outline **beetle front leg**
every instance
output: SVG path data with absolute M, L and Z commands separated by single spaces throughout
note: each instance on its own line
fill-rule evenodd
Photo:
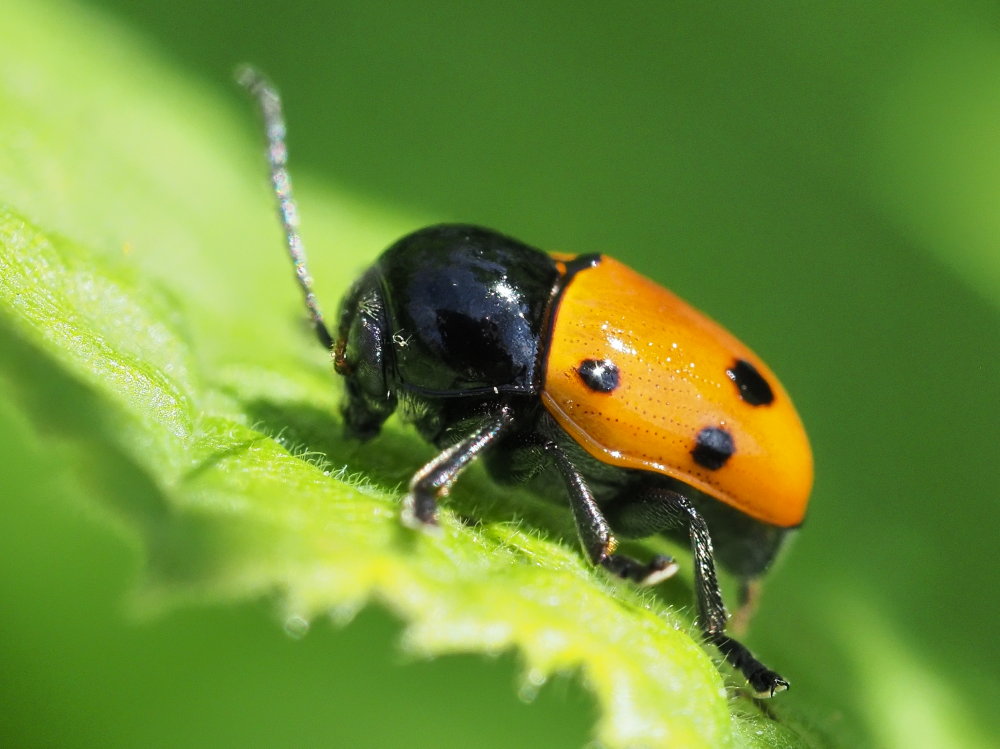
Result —
M 462 470 L 484 450 L 494 443 L 510 429 L 514 422 L 512 409 L 505 405 L 499 408 L 492 419 L 467 437 L 445 449 L 416 473 L 410 483 L 408 495 L 404 501 L 403 520 L 406 525 L 415 528 L 424 528 L 436 526 L 437 499 L 446 495 Z
M 647 564 L 614 552 L 618 544 L 587 483 L 562 449 L 554 443 L 548 442 L 541 447 L 552 459 L 565 482 L 569 495 L 570 502 L 582 546 L 593 564 L 601 566 L 618 576 L 643 585 L 653 585 L 672 576 L 678 569 L 676 562 L 668 556 L 656 555 Z

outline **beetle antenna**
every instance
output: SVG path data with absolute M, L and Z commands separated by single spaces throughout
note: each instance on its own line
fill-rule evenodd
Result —
M 278 214 L 285 236 L 287 252 L 294 266 L 296 278 L 303 295 L 311 323 L 320 342 L 328 349 L 333 349 L 334 341 L 326 325 L 312 286 L 312 278 L 308 271 L 304 245 L 298 231 L 298 213 L 287 168 L 286 128 L 279 95 L 271 83 L 257 70 L 249 66 L 243 66 L 236 72 L 236 80 L 255 98 L 262 116 L 267 144 L 266 152 L 272 186 L 276 199 Z

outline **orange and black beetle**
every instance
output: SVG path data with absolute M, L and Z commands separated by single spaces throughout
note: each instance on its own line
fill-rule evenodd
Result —
M 443 452 L 414 474 L 405 503 L 404 518 L 417 527 L 434 526 L 438 502 L 470 462 L 479 456 L 498 482 L 522 481 L 543 470 L 554 470 L 564 484 L 585 553 L 593 563 L 640 584 L 655 584 L 677 570 L 672 558 L 658 556 L 645 563 L 617 553 L 615 533 L 632 538 L 673 531 L 687 537 L 692 547 L 700 626 L 706 638 L 744 675 L 757 695 L 770 696 L 789 685 L 725 632 L 727 617 L 715 571 L 715 558 L 742 580 L 744 592 L 767 569 L 789 531 L 802 523 L 812 482 L 812 455 L 802 424 L 786 392 L 761 360 L 727 331 L 661 287 L 605 255 L 550 255 L 494 231 L 467 225 L 438 225 L 409 234 L 391 247 L 354 283 L 341 304 L 335 335 L 329 334 L 310 288 L 285 166 L 284 127 L 276 92 L 250 70 L 242 80 L 260 101 L 267 125 L 271 173 L 291 254 L 318 337 L 334 355 L 335 367 L 347 386 L 342 412 L 349 433 L 363 439 L 373 438 L 393 411 Z

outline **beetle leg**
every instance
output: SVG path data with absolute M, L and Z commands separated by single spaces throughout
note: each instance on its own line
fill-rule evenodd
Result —
M 682 523 L 687 526 L 694 560 L 694 576 L 699 615 L 699 624 L 706 640 L 715 645 L 731 665 L 742 673 L 758 697 L 769 697 L 788 688 L 788 682 L 777 673 L 767 668 L 741 643 L 724 634 L 728 616 L 723 602 L 715 568 L 711 537 L 706 523 L 692 503 L 681 494 L 667 490 L 653 490 L 635 502 L 632 507 L 644 507 L 642 511 L 648 519 L 656 518 L 662 523 L 661 527 Z
M 410 483 L 408 495 L 404 501 L 403 522 L 413 528 L 425 528 L 436 525 L 437 499 L 446 495 L 462 470 L 485 449 L 494 443 L 511 428 L 514 422 L 513 410 L 505 405 L 497 409 L 494 418 L 465 438 L 445 449 L 416 473 Z
M 645 585 L 653 585 L 672 576 L 678 569 L 676 562 L 668 556 L 656 555 L 647 563 L 642 563 L 627 556 L 614 553 L 618 543 L 583 477 L 562 449 L 554 443 L 548 442 L 541 446 L 552 459 L 565 482 L 569 494 L 570 502 L 582 546 L 593 564 L 602 566 L 617 576 Z

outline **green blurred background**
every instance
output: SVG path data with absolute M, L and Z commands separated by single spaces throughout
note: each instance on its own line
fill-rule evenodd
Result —
M 998 736 L 997 469 L 1000 451 L 1000 5 L 988 2 L 843 4 L 795 3 L 530 3 L 519 7 L 438 1 L 416 4 L 93 0 L 89 5 L 127 25 L 196 84 L 246 109 L 230 78 L 234 63 L 252 60 L 279 83 L 287 106 L 295 174 L 330 181 L 368 201 L 436 220 L 462 220 L 494 226 L 543 248 L 615 254 L 695 303 L 753 346 L 780 375 L 795 399 L 815 445 L 818 479 L 807 524 L 768 585 L 751 641 L 783 666 L 796 686 L 784 699 L 850 746 L 963 746 Z M 70 491 L 59 474 L 39 484 L 45 449 L 32 445 L 14 407 L 0 408 L 5 503 L 0 560 L 0 744 L 17 745 L 331 744 L 340 746 L 469 745 L 581 746 L 595 712 L 583 688 L 567 679 L 546 687 L 530 706 L 516 699 L 516 661 L 456 657 L 403 666 L 394 645 L 398 624 L 371 610 L 342 631 L 318 626 L 301 642 L 284 635 L 266 604 L 188 610 L 136 625 L 120 614 L 142 555 L 115 532 L 62 504 L 26 500 Z

